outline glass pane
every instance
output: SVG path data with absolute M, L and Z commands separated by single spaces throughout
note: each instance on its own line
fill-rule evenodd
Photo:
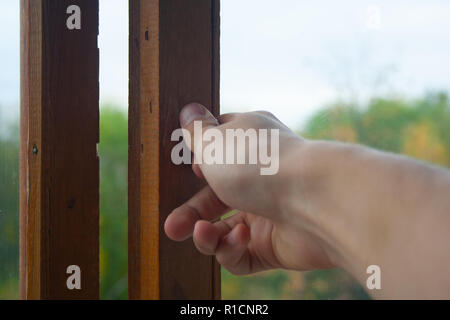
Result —
M 0 299 L 16 299 L 19 295 L 18 291 L 19 285 L 18 275 L 19 263 L 19 146 L 19 130 L 18 126 L 20 89 L 19 82 L 19 45 L 20 41 L 19 34 L 19 1 L 3 1 L 0 5 L 0 10 L 2 17 L 0 21 L 0 36 L 2 40 L 0 46 L 0 89 Z
M 127 234 L 127 183 L 128 141 L 128 118 L 127 114 L 128 100 L 128 1 L 118 0 L 100 0 L 100 32 L 99 37 L 100 59 L 100 103 L 101 107 L 99 157 L 100 155 L 100 200 L 101 210 L 100 259 L 101 299 L 128 299 L 128 271 L 127 253 L 128 249 Z
M 224 0 L 221 4 L 221 112 L 260 110 L 268 110 L 297 132 L 311 139 L 330 139 L 360 143 L 381 149 L 405 154 L 446 166 L 450 165 L 450 104 L 448 93 L 450 83 L 448 58 L 450 54 L 450 1 L 368 1 L 364 0 L 336 1 L 331 0 L 317 1 L 284 0 L 276 3 L 270 0 Z M 222 292 L 224 299 L 295 298 L 307 299 L 368 298 L 363 289 L 342 271 L 333 270 L 303 273 L 274 271 L 247 277 L 236 277 L 223 272 Z
M 355 0 L 340 2 L 330 0 L 319 2 L 285 0 L 277 6 L 270 0 L 222 0 L 221 55 L 221 112 L 244 111 L 264 109 L 272 112 L 293 129 L 309 138 L 330 139 L 361 143 L 381 149 L 408 155 L 450 167 L 450 104 L 448 96 L 450 66 L 447 59 L 450 53 L 450 3 L 446 1 L 367 1 Z M 100 4 L 101 106 L 101 142 L 99 148 L 101 169 L 101 297 L 111 299 L 127 298 L 127 170 L 128 2 L 121 0 L 101 0 Z M 18 298 L 18 165 L 19 139 L 18 128 L 19 106 L 19 3 L 15 1 L 1 1 L 0 79 L 0 299 Z M 341 270 L 302 272 L 273 271 L 246 277 L 235 277 L 224 271 L 222 283 L 223 299 L 257 299 L 262 298 L 305 299 L 368 298 L 361 287 Z

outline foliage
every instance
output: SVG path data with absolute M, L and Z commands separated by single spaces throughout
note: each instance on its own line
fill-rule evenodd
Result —
M 101 209 L 100 234 L 101 247 L 100 252 L 101 288 L 101 297 L 105 299 L 124 299 L 128 298 L 127 273 L 127 253 L 128 249 L 127 238 L 127 174 L 128 152 L 128 131 L 127 115 L 123 112 L 106 105 L 101 111 L 99 152 L 100 160 L 100 205 Z
M 450 136 L 450 102 L 446 93 L 432 93 L 421 99 L 410 101 L 395 99 L 372 99 L 367 107 L 363 108 L 349 104 L 342 103 L 332 105 L 314 115 L 307 124 L 305 129 L 302 133 L 306 138 L 334 140 L 358 143 L 382 150 L 398 153 L 402 153 L 410 156 L 444 166 L 449 166 Z
M 19 220 L 18 215 L 19 201 L 18 197 L 19 193 L 19 153 L 18 130 L 17 124 L 13 123 L 5 126 L 0 134 L 0 299 L 13 299 L 18 298 L 18 278 L 19 260 L 18 256 L 19 244 L 19 236 L 18 232 Z

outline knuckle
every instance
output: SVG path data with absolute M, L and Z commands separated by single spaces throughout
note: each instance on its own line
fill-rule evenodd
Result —
M 272 113 L 268 111 L 262 110 L 258 111 L 256 111 L 256 113 L 269 117 L 275 119 L 275 115 Z

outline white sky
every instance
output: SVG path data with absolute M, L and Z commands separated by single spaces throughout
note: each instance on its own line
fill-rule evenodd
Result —
M 416 96 L 433 89 L 450 90 L 450 0 L 388 0 L 382 1 L 352 0 L 342 1 L 324 0 L 312 1 L 290 0 L 222 0 L 221 51 L 221 99 L 223 112 L 263 109 L 271 111 L 290 126 L 296 127 L 321 106 L 339 98 L 356 97 L 362 99 L 374 94 L 400 93 L 406 96 Z M 101 52 L 100 64 L 101 102 L 112 102 L 126 109 L 128 97 L 128 0 L 100 0 L 100 33 L 99 44 Z M 0 95 L 0 117 L 18 113 L 19 87 L 19 1 L 3 0 L 0 5 Z

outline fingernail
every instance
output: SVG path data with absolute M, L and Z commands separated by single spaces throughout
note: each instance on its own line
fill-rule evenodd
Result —
M 180 123 L 182 127 L 186 127 L 188 125 L 193 121 L 197 119 L 201 119 L 206 113 L 206 109 L 201 105 L 197 103 L 192 103 L 187 105 L 182 109 L 182 110 L 180 114 Z

